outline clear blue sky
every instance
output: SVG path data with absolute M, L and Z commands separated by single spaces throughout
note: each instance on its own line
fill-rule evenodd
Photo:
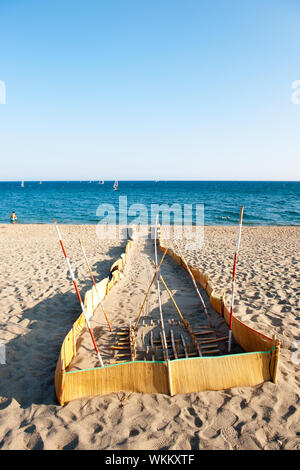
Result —
M 300 79 L 300 0 L 0 0 L 0 79 L 6 84 L 6 104 L 0 104 L 0 151 L 1 165 L 0 180 L 129 179 L 167 179 L 298 180 L 300 172 L 300 105 L 291 104 L 292 82 Z

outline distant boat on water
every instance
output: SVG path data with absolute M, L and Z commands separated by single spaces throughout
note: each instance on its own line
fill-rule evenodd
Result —
M 101 181 L 99 180 L 98 184 L 104 184 L 104 180 Z
M 40 181 L 39 183 L 41 186 L 42 182 L 42 181 Z
M 113 189 L 116 190 L 118 190 L 118 183 L 117 179 L 114 183 Z
M 22 179 L 21 183 L 21 187 L 24 187 L 24 181 Z

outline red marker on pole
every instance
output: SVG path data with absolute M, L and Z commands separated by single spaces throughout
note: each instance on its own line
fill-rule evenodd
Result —
M 238 239 L 236 247 L 236 249 L 234 257 L 234 261 L 232 277 L 232 294 L 230 311 L 229 328 L 228 350 L 229 353 L 231 351 L 232 333 L 232 321 L 233 311 L 234 301 L 235 281 L 236 269 L 237 259 L 240 243 L 241 237 L 243 216 L 244 206 L 242 206 L 240 210 L 239 226 Z
M 109 327 L 109 330 L 112 331 L 112 329 L 110 323 L 108 319 L 102 303 L 97 289 L 97 285 L 96 285 L 92 271 L 83 245 L 81 240 L 79 240 L 80 245 L 86 262 L 91 277 L 95 288 L 99 303 L 102 309 L 107 322 Z
M 54 222 L 57 232 L 61 247 L 64 254 L 69 271 L 72 281 L 74 285 L 77 296 L 81 306 L 82 311 L 84 314 L 87 326 L 93 343 L 94 348 L 98 357 L 101 367 L 105 366 L 104 365 L 100 354 L 93 335 L 87 315 L 86 310 L 82 301 L 81 296 L 78 289 L 74 274 L 64 247 L 61 236 L 60 231 L 56 223 L 55 219 Z

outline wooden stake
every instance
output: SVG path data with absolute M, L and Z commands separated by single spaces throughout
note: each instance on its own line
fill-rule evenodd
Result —
M 188 358 L 188 353 L 187 353 L 185 341 L 183 336 L 181 333 L 181 338 L 182 342 L 185 355 L 186 358 Z
M 153 339 L 153 332 L 151 329 L 150 336 L 150 344 L 153 350 L 154 346 L 153 342 L 154 344 Z
M 177 353 L 175 345 L 174 336 L 173 330 L 171 328 L 170 332 L 172 347 L 175 360 L 176 359 L 178 359 Z

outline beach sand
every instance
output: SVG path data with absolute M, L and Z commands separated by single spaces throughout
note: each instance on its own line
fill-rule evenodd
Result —
M 130 393 L 123 392 L 75 401 L 62 407 L 57 404 L 54 388 L 54 372 L 63 338 L 79 315 L 80 310 L 53 225 L 0 225 L 0 304 L 0 339 L 6 348 L 6 364 L 0 365 L 0 449 L 169 449 L 173 450 L 206 449 L 300 449 L 299 382 L 299 311 L 299 271 L 300 227 L 244 227 L 238 262 L 235 315 L 248 325 L 267 335 L 276 334 L 281 343 L 281 352 L 277 385 L 267 382 L 257 386 L 173 396 Z M 82 239 L 97 282 L 107 276 L 112 263 L 123 251 L 126 240 L 98 240 L 95 226 L 71 226 L 63 225 L 61 231 L 82 295 L 92 286 L 78 241 Z M 143 241 L 135 242 L 122 279 L 110 292 L 104 303 L 112 324 L 121 326 L 136 316 L 151 276 L 151 253 L 143 248 Z M 230 302 L 231 272 L 237 234 L 237 227 L 205 227 L 205 243 L 202 249 L 190 253 L 181 245 L 188 261 L 209 275 L 213 283 L 226 292 L 226 302 Z M 177 272 L 166 266 L 164 272 L 168 284 L 183 310 L 192 308 L 197 297 L 181 292 Z M 145 315 L 155 310 L 155 292 L 152 292 Z M 82 364 L 73 365 L 80 368 L 89 355 L 85 355 Z M 149 269 L 142 268 L 148 258 Z

